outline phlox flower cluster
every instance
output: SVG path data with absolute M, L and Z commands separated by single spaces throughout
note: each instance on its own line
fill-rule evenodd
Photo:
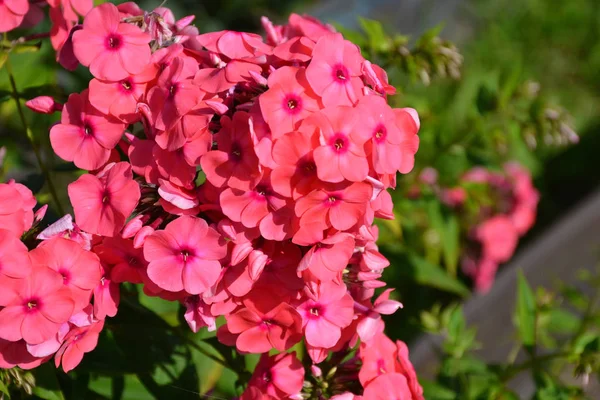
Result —
M 463 185 L 483 186 L 494 207 L 481 205 L 475 217 L 476 222 L 470 232 L 469 237 L 471 244 L 463 260 L 463 269 L 465 273 L 473 278 L 476 290 L 486 292 L 491 288 L 499 265 L 506 262 L 511 258 L 515 251 L 520 237 L 529 231 L 535 222 L 539 194 L 533 185 L 530 173 L 516 162 L 511 162 L 504 165 L 503 171 L 498 172 L 478 167 L 473 168 L 462 177 Z M 447 195 L 452 198 L 452 193 Z
M 95 344 L 105 319 L 118 313 L 119 283 L 141 284 L 144 294 L 182 303 L 190 330 L 215 329 L 219 340 L 243 353 L 263 354 L 242 399 L 295 399 L 306 395 L 308 374 L 319 380 L 318 365 L 332 353 L 348 354 L 360 342 L 359 355 L 327 379 L 334 383 L 322 395 L 366 399 L 423 398 L 404 344 L 385 338 L 382 316 L 395 312 L 402 304 L 390 298 L 390 288 L 374 299 L 375 290 L 386 285 L 379 279 L 390 262 L 378 251 L 375 218 L 393 219 L 392 200 L 387 190 L 396 186 L 396 174 L 411 171 L 419 143 L 419 120 L 415 109 L 389 107 L 386 96 L 395 92 L 383 70 L 362 57 L 359 48 L 319 21 L 293 14 L 286 25 L 278 26 L 263 18 L 267 39 L 252 33 L 225 31 L 198 34 L 190 16 L 176 22 L 168 8 L 145 12 L 133 3 L 88 7 L 86 1 L 56 4 L 67 24 L 60 54 L 69 46 L 75 61 L 89 68 L 93 78 L 85 91 L 71 94 L 64 106 L 45 96 L 28 102 L 29 108 L 46 113 L 62 110 L 61 121 L 50 129 L 51 146 L 59 157 L 88 172 L 67 187 L 76 220 L 66 216 L 37 235 L 37 246 L 29 251 L 18 237 L 28 237 L 32 200 L 6 211 L 16 230 L 2 234 L 11 238 L 0 247 L 13 250 L 0 254 L 0 275 L 13 290 L 0 304 L 0 354 L 5 365 L 35 366 L 56 354 L 56 364 L 70 371 Z M 289 348 L 302 341 L 314 366 L 309 372 Z M 13 268 L 17 252 L 32 273 Z M 361 382 L 352 393 L 343 382 Z M 78 26 L 77 15 L 86 15 Z M 220 315 L 226 322 L 217 328 Z M 10 183 L 6 190 L 19 191 Z

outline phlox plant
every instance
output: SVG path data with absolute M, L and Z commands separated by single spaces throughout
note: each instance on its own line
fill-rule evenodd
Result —
M 35 24 L 48 10 L 52 26 L 49 35 L 58 62 L 69 71 L 83 64 L 93 77 L 84 91 L 70 94 L 65 104 L 49 95 L 28 99 L 26 106 L 39 113 L 60 113 L 60 120 L 48 130 L 53 153 L 85 172 L 66 188 L 75 218 L 67 214 L 47 227 L 42 224 L 46 207 L 36 208 L 36 200 L 29 188 L 13 181 L 0 185 L 0 368 L 33 369 L 50 362 L 65 372 L 73 371 L 97 345 L 128 326 L 109 325 L 131 302 L 136 288 L 145 296 L 180 305 L 184 320 L 192 332 L 217 331 L 211 352 L 196 344 L 203 353 L 239 374 L 241 399 L 423 399 L 423 394 L 404 342 L 388 339 L 382 318 L 403 306 L 391 296 L 380 276 L 391 263 L 378 251 L 376 219 L 394 219 L 393 202 L 387 190 L 396 187 L 397 175 L 412 171 L 419 144 L 420 119 L 414 108 L 391 108 L 387 97 L 395 92 L 382 68 L 364 58 L 359 48 L 330 26 L 307 16 L 292 14 L 284 26 L 262 18 L 267 38 L 252 33 L 223 31 L 199 34 L 191 16 L 176 20 L 168 7 L 145 12 L 134 3 L 93 5 L 90 0 L 48 1 L 5 0 L 0 5 L 0 33 Z M 486 246 L 494 232 L 488 221 L 474 236 L 484 243 L 483 258 L 501 262 Z M 240 354 L 261 355 L 250 376 Z M 6 66 L 19 108 L 20 103 L 8 59 Z M 9 42 L 13 52 L 28 39 Z M 189 339 L 188 334 L 169 326 L 165 328 Z M 36 150 L 43 171 L 45 162 Z

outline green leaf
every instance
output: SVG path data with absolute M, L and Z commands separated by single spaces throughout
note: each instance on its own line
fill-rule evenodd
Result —
M 421 284 L 456 294 L 463 297 L 467 297 L 470 293 L 469 289 L 459 280 L 451 276 L 441 267 L 433 264 L 418 256 L 414 255 L 409 256 L 410 262 L 414 269 L 414 277 L 415 281 Z
M 383 52 L 389 49 L 390 45 L 382 26 L 381 22 L 374 20 L 363 18 L 359 18 L 359 23 L 361 27 L 366 34 L 369 41 L 369 45 L 373 50 Z
M 11 99 L 12 99 L 12 93 L 9 91 L 4 90 L 0 90 L 0 103 L 7 101 Z M 0 54 L 0 68 L 2 68 L 2 54 Z
M 56 374 L 56 370 L 53 365 L 53 363 L 45 363 L 33 370 L 33 372 L 36 382 L 33 392 L 39 398 L 47 400 L 64 400 L 65 398 L 61 390 Z
M 534 295 L 521 270 L 519 272 L 517 283 L 516 319 L 519 333 L 522 341 L 527 350 L 530 352 L 535 345 L 536 339 L 536 307 Z
M 459 253 L 460 229 L 458 219 L 455 215 L 451 215 L 446 221 L 445 226 L 445 230 L 442 239 L 444 262 L 448 271 L 452 276 L 456 276 L 458 267 Z
M 2 68 L 8 59 L 8 53 L 6 52 L 0 52 L 0 68 Z
M 16 54 L 38 52 L 41 48 L 42 43 L 41 41 L 39 42 L 34 44 L 26 43 L 19 44 L 13 47 L 11 51 L 12 52 Z
M 0 394 L 4 395 L 7 398 L 5 399 L 10 399 L 10 395 L 9 390 L 5 383 L 0 379 Z M 2 397 L 1 395 L 0 398 Z
M 457 394 L 452 390 L 436 382 L 429 381 L 425 380 L 421 380 L 420 382 L 424 392 L 424 398 L 431 400 L 453 400 L 457 398 Z

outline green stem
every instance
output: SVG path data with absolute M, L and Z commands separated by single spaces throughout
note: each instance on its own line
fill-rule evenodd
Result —
M 56 209 L 60 215 L 64 215 L 64 210 L 61 204 L 49 171 L 43 160 L 40 150 L 37 143 L 24 115 L 23 108 L 20 101 L 20 97 L 16 85 L 11 64 L 8 57 L 5 64 L 12 90 L 12 96 L 17 107 L 18 113 L 26 133 L 26 135 L 31 145 L 40 168 L 46 180 L 51 195 L 55 203 Z
M 521 372 L 531 368 L 540 363 L 554 360 L 556 359 L 568 357 L 570 353 L 560 351 L 561 352 L 552 353 L 532 358 L 522 363 L 509 367 L 505 372 L 502 377 L 503 383 L 508 381 Z

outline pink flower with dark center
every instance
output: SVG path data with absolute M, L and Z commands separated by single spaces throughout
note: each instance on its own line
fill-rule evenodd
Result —
M 363 342 L 360 347 L 359 355 L 362 362 L 362 365 L 358 375 L 361 384 L 365 387 L 376 378 L 380 375 L 397 372 L 397 348 L 393 341 L 388 338 L 385 334 L 380 333 L 367 343 Z
M 273 159 L 277 166 L 271 173 L 271 180 L 275 191 L 286 197 L 292 197 L 296 199 L 301 196 L 309 193 L 319 182 L 317 175 L 317 170 L 313 155 L 313 149 L 318 146 L 318 138 L 314 135 L 303 132 L 291 132 L 284 135 L 277 140 L 273 146 L 272 153 Z
M 89 174 L 82 175 L 79 179 L 68 186 L 68 193 L 73 206 L 77 223 L 84 230 L 90 233 L 111 237 L 121 230 L 140 199 L 140 189 L 138 184 L 134 181 L 130 165 L 124 161 L 115 164 L 111 164 L 97 176 Z
M 110 3 L 104 3 L 92 9 L 86 16 L 83 23 L 83 29 L 74 33 L 73 37 L 74 51 L 77 58 L 84 66 L 88 66 L 93 76 L 101 80 L 118 81 L 139 73 L 147 66 L 150 60 L 151 51 L 149 45 L 151 39 L 149 35 L 143 32 L 136 26 L 126 23 L 122 23 L 116 6 Z
M 305 372 L 301 362 L 297 358 L 295 353 L 282 353 L 272 356 L 266 354 L 262 355 L 248 384 L 248 388 L 241 397 L 240 400 L 250 400 L 265 399 L 265 395 L 272 399 L 278 399 L 291 398 L 291 396 L 300 394 L 303 385 Z
M 345 285 L 341 285 L 331 282 L 322 282 L 311 290 L 305 289 L 307 298 L 297 309 L 302 317 L 305 336 L 306 341 L 312 346 L 324 348 L 330 348 L 334 346 L 341 337 L 341 330 L 350 324 L 354 316 L 353 304 L 354 304 L 352 297 L 347 293 Z
M 382 96 L 365 96 L 359 101 L 358 108 L 360 115 L 360 127 L 370 138 L 369 142 L 373 166 L 376 172 L 380 174 L 394 174 L 401 168 L 405 173 L 408 166 L 412 167 L 414 156 L 418 147 L 418 139 L 416 126 L 410 117 L 405 121 L 396 121 L 396 114 Z M 411 124 L 410 129 L 399 129 L 403 122 Z M 413 143 L 416 138 L 416 147 Z
M 261 177 L 259 169 L 258 159 L 254 150 L 254 146 L 250 132 L 248 122 L 248 113 L 239 111 L 234 114 L 233 121 L 224 115 L 221 119 L 222 129 L 213 137 L 219 149 L 210 151 L 201 158 L 201 166 L 206 175 L 208 181 L 217 187 L 228 186 L 235 189 L 248 190 L 256 185 Z
M 297 129 L 304 118 L 320 109 L 317 98 L 308 84 L 305 77 L 305 69 L 285 66 L 278 69 L 269 76 L 268 80 L 269 90 L 259 96 L 259 100 L 263 117 L 271 128 L 273 139 L 276 139 L 285 133 L 293 131 Z
M 147 284 L 153 284 L 147 276 L 146 269 L 148 264 L 145 259 L 141 248 L 138 249 L 134 248 L 133 240 L 125 239 L 116 237 L 114 238 L 104 238 L 100 245 L 95 246 L 94 250 L 103 262 L 113 266 L 110 276 L 112 281 L 116 283 L 130 282 L 136 284 L 142 283 Z
M 74 308 L 73 313 L 77 313 L 87 306 L 90 302 L 93 290 L 100 282 L 101 274 L 101 267 L 98 258 L 94 253 L 84 250 L 77 242 L 58 237 L 45 241 L 42 246 L 39 246 L 30 252 L 30 257 L 34 266 L 45 266 L 59 273 L 62 277 L 64 286 L 68 288 L 71 292 L 71 297 L 74 302 Z
M 184 290 L 191 294 L 199 294 L 204 292 L 214 285 L 219 277 L 222 267 L 219 261 L 226 256 L 227 250 L 223 238 L 202 219 L 187 216 L 183 216 L 168 224 L 164 230 L 157 231 L 147 238 L 144 244 L 144 256 L 149 263 L 148 270 L 148 275 L 151 280 L 162 289 L 174 292 Z
M 194 108 L 203 97 L 205 93 L 197 86 L 193 84 L 192 79 L 185 67 L 185 61 L 177 56 L 161 73 L 156 84 L 148 93 L 148 103 L 153 112 L 156 116 L 155 121 L 156 128 L 160 130 L 169 130 L 185 114 Z
M 320 179 L 327 182 L 340 182 L 344 179 L 355 182 L 361 182 L 368 176 L 369 167 L 364 147 L 365 142 L 370 138 L 370 132 L 365 132 L 358 127 L 360 116 L 352 107 L 337 106 L 335 107 L 327 108 L 315 115 L 313 122 L 320 131 L 320 146 L 314 150 L 314 158 L 317 168 L 317 174 Z
M 67 161 L 72 161 L 79 168 L 90 170 L 96 170 L 102 167 L 109 160 L 110 152 L 117 144 L 121 138 L 125 129 L 125 125 L 114 117 L 104 115 L 90 104 L 88 98 L 89 93 L 87 89 L 80 94 L 71 94 L 62 112 L 61 123 L 53 126 L 50 132 L 50 140 L 53 149 L 58 156 Z
M 22 23 L 25 16 L 29 10 L 29 1 L 25 0 L 2 0 L 0 3 L 0 32 L 8 32 L 18 27 Z
M 40 266 L 33 269 L 29 275 L 21 281 L 17 289 L 17 296 L 0 311 L 0 338 L 13 342 L 23 339 L 29 344 L 39 344 L 49 339 L 55 335 L 63 323 L 67 322 L 74 310 L 74 303 L 69 289 L 64 287 L 63 278 L 59 273 L 47 267 Z
M 98 341 L 99 335 L 104 326 L 104 320 L 99 320 L 88 326 L 82 327 L 76 327 L 69 332 L 65 338 L 65 341 L 57 353 L 55 359 L 55 364 L 57 368 L 61 365 L 65 373 L 74 369 L 82 361 L 84 354 L 90 352 L 96 348 Z
M 145 96 L 148 83 L 156 77 L 157 71 L 157 67 L 153 64 L 149 64 L 140 74 L 132 75 L 118 81 L 105 81 L 97 79 L 92 79 L 89 84 L 89 101 L 94 107 L 104 114 L 109 114 L 125 122 L 130 123 L 136 122 L 140 118 L 137 112 L 137 103 Z
M 362 95 L 363 82 L 360 78 L 362 72 L 361 68 L 363 59 L 357 46 L 348 41 L 344 40 L 342 35 L 338 33 L 326 34 L 318 39 L 312 53 L 313 57 L 306 71 L 306 78 L 316 94 L 322 97 L 323 104 L 327 107 L 336 106 L 353 106 Z
M 239 335 L 236 340 L 236 346 L 240 351 L 254 353 L 265 353 L 274 348 L 280 351 L 285 351 L 301 340 L 302 334 L 302 319 L 293 307 L 286 303 L 277 303 L 271 299 L 261 298 L 253 296 L 254 301 L 246 301 L 245 307 L 226 318 L 230 333 Z
M 329 184 L 313 191 L 296 202 L 295 211 L 296 215 L 300 218 L 300 225 L 311 225 L 320 226 L 322 230 L 332 227 L 341 231 L 348 230 L 358 223 L 365 214 L 367 209 L 367 206 L 372 194 L 372 186 L 363 182 L 357 182 L 350 184 Z

